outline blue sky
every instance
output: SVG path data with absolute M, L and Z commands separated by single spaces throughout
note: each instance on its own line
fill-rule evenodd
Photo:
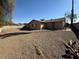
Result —
M 49 19 L 64 17 L 64 13 L 71 10 L 71 1 L 73 0 L 15 0 L 15 1 L 14 5 L 15 3 L 13 10 L 13 22 L 16 23 L 27 23 L 31 21 L 33 19 L 37 19 L 38 20 L 43 19 L 47 19 L 45 20 Z M 75 0 L 75 14 L 76 12 L 79 16 L 79 2 L 78 4 L 79 0 Z

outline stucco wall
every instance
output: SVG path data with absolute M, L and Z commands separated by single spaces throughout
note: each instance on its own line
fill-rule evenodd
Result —
M 40 29 L 41 25 L 41 23 L 37 21 L 33 21 L 29 23 L 30 30 L 31 29 Z
M 59 21 L 55 23 L 55 29 L 63 29 L 64 27 L 64 22 L 63 21 Z
M 49 22 L 46 23 L 34 20 L 30 22 L 29 25 L 30 29 L 47 29 L 51 30 L 62 29 L 64 28 L 64 21 L 61 21 Z
M 51 30 L 59 29 L 63 29 L 64 27 L 64 21 L 58 21 L 56 22 L 50 22 L 46 24 L 47 26 L 46 25 L 47 29 L 53 29 Z

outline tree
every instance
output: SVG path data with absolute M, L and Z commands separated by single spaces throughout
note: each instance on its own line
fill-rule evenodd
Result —
M 3 17 L 3 9 L 1 5 L 0 6 L 0 28 L 2 26 L 4 22 Z
M 7 5 L 8 3 L 7 7 L 8 5 L 8 20 L 7 21 L 8 25 L 12 25 L 12 12 L 14 5 L 14 0 L 7 0 Z
M 65 15 L 66 18 L 71 22 L 72 17 L 72 13 L 70 12 L 66 12 Z M 74 20 L 72 21 L 77 21 L 74 19 L 77 19 L 77 14 L 75 14 L 77 13 L 73 14 L 73 18 Z

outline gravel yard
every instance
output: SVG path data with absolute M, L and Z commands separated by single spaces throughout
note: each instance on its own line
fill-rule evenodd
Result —
M 78 42 L 76 43 L 79 43 L 78 40 L 77 41 L 76 37 L 72 31 L 64 31 L 60 30 L 56 31 L 42 30 L 37 30 L 33 31 L 14 31 L 10 33 L 6 32 L 5 38 L 4 36 L 0 37 L 0 59 L 65 59 L 61 57 L 63 56 L 62 55 L 66 54 L 65 53 L 65 48 L 63 42 L 67 42 L 66 43 L 70 40 L 73 40 Z M 8 34 L 10 35 L 7 35 Z

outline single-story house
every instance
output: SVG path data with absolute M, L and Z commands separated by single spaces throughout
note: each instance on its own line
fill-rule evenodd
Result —
M 30 29 L 38 29 L 36 30 L 43 29 L 47 29 L 52 30 L 63 29 L 65 24 L 65 18 L 57 18 L 59 19 L 55 19 L 45 20 L 32 20 L 30 23 L 29 22 L 27 27 Z

